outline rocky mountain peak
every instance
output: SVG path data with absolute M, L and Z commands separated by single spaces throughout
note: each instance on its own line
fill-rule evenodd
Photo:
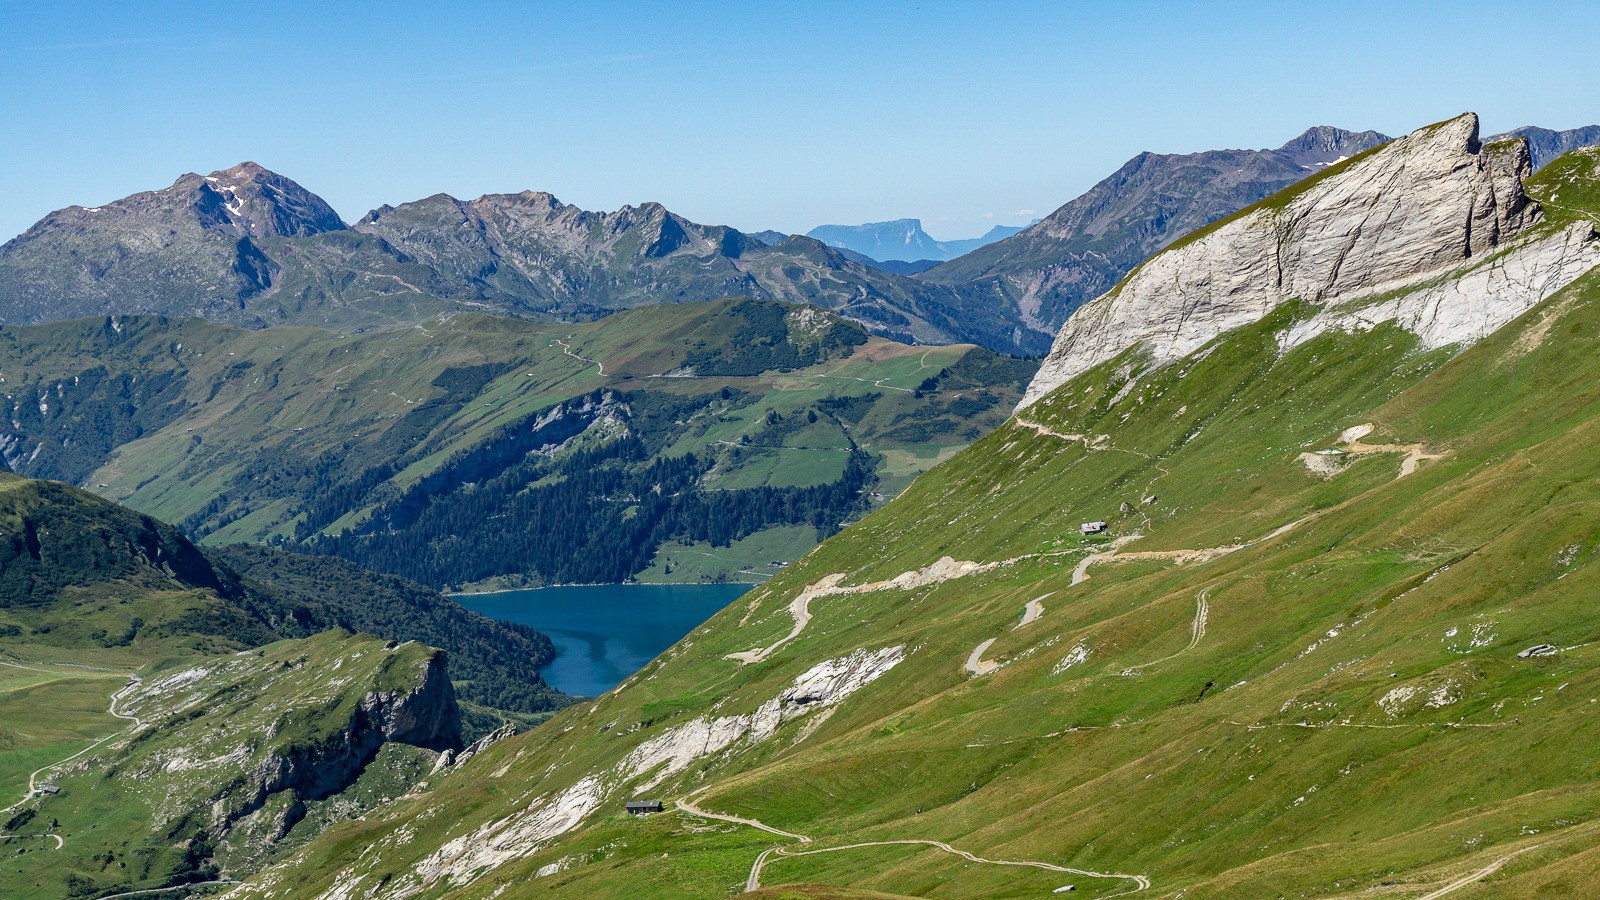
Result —
M 1298 165 L 1310 168 L 1328 165 L 1390 140 L 1387 136 L 1375 131 L 1355 132 L 1331 126 L 1324 125 L 1312 127 L 1278 148 L 1278 152 L 1286 154 Z
M 1479 261 L 1520 236 L 1540 220 L 1539 207 L 1523 192 L 1523 179 L 1533 171 L 1526 140 L 1480 142 L 1478 115 L 1468 113 L 1417 131 L 1307 179 L 1237 214 L 1194 232 L 1143 263 L 1122 282 L 1068 319 L 1023 402 L 1024 406 L 1073 377 L 1134 347 L 1142 348 L 1157 365 L 1189 355 L 1225 331 L 1257 321 L 1284 302 L 1297 299 L 1321 305 L 1325 312 L 1296 342 L 1331 327 L 1346 327 L 1350 303 L 1389 292 L 1399 304 L 1384 314 L 1417 332 L 1425 345 L 1442 346 L 1481 338 L 1555 289 L 1548 281 L 1519 283 L 1512 265 L 1476 266 Z M 1595 249 L 1593 240 L 1559 235 L 1536 235 L 1509 251 L 1558 256 L 1539 265 L 1541 271 L 1581 272 L 1562 259 L 1588 259 Z M 1460 279 L 1447 289 L 1427 288 L 1443 276 Z M 1374 309 L 1362 312 L 1373 323 Z
M 271 171 L 254 162 L 247 161 L 205 176 L 186 176 L 174 184 L 173 190 L 184 189 L 194 191 L 194 203 L 207 227 L 253 237 L 301 237 L 342 230 L 347 226 L 324 200 L 288 178 Z

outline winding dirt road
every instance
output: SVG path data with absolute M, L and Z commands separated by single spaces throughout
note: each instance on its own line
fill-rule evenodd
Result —
M 597 366 L 598 370 L 598 374 L 602 376 L 606 375 L 603 363 L 597 360 L 587 358 L 580 355 L 572 349 L 569 340 L 557 338 L 553 341 L 562 348 L 565 354 L 577 360 Z
M 697 805 L 694 798 L 710 789 L 710 785 L 699 789 L 678 800 L 677 805 L 679 809 L 692 815 L 752 827 L 779 836 L 793 839 L 802 843 L 811 842 L 809 837 L 775 828 L 767 825 L 757 820 L 713 812 Z
M 1053 591 L 1027 602 L 1024 608 L 1023 616 L 1013 630 L 1018 629 L 1038 620 L 1044 613 L 1043 601 L 1054 595 Z
M 944 842 L 930 839 L 900 839 L 894 840 L 861 842 L 845 845 L 807 850 L 792 850 L 782 847 L 772 847 L 761 852 L 754 861 L 745 885 L 746 892 L 760 889 L 762 871 L 773 855 L 795 857 L 873 847 L 904 845 L 930 846 L 978 864 L 1035 868 L 1092 878 L 1123 879 L 1133 882 L 1134 887 L 1113 896 L 1141 891 L 1151 887 L 1147 876 L 1116 873 L 1103 873 L 1035 861 L 1021 861 L 988 859 L 956 848 Z M 700 807 L 693 799 L 709 790 L 710 786 L 697 790 L 677 801 L 677 809 L 695 816 L 752 827 L 776 835 L 793 839 L 801 843 L 813 843 L 810 837 L 778 829 L 752 819 L 713 812 Z
M 1543 844 L 1539 844 L 1520 849 L 1497 859 L 1488 866 L 1464 876 L 1436 890 L 1423 896 L 1418 900 L 1436 900 L 1483 879 L 1494 873 L 1515 857 L 1539 848 Z
M 968 657 L 964 667 L 967 672 L 975 676 L 982 676 L 999 667 L 1000 663 L 995 661 L 982 661 L 982 656 L 995 642 L 998 638 L 990 638 L 977 645 Z
M 1131 889 L 1110 896 L 1118 896 L 1148 889 L 1151 883 L 1146 876 L 1117 873 L 1103 873 L 1035 861 L 1021 861 L 989 859 L 955 848 L 944 842 L 928 839 L 903 839 L 883 841 L 863 842 L 841 846 L 806 850 L 790 850 L 786 848 L 772 848 L 759 855 L 746 882 L 746 891 L 759 889 L 762 869 L 772 856 L 796 857 L 874 847 L 902 845 L 919 845 L 932 847 L 975 863 L 992 865 L 1035 868 L 1091 878 L 1124 879 L 1135 883 Z
M 1209 607 L 1208 599 L 1212 589 L 1206 588 L 1197 596 L 1195 617 L 1191 625 L 1191 639 L 1185 647 L 1169 655 L 1123 670 L 1122 675 L 1132 675 L 1140 673 L 1142 670 L 1177 657 L 1194 649 L 1205 636 Z
M 140 726 L 141 722 L 136 716 L 120 712 L 117 708 L 119 701 L 130 691 L 139 686 L 140 680 L 137 676 L 130 676 L 130 682 L 112 694 L 107 712 L 114 717 L 133 722 L 131 726 L 109 734 L 67 757 L 41 767 L 30 774 L 27 795 L 9 809 L 14 809 L 33 797 L 38 788 L 38 779 L 41 774 L 56 769 L 81 757 L 113 738 L 125 733 L 131 728 Z M 56 849 L 60 849 L 65 844 L 61 836 L 52 834 L 47 836 L 54 837 L 57 843 Z M 19 668 L 31 668 L 24 666 L 13 666 Z

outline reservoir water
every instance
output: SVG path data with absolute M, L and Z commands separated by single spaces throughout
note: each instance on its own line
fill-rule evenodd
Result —
M 572 695 L 597 696 L 611 689 L 755 585 L 745 584 L 697 584 L 663 585 L 621 584 L 611 585 L 554 587 L 453 597 L 465 607 L 492 618 L 529 625 L 551 636 L 557 657 L 540 671 L 546 681 L 556 688 Z

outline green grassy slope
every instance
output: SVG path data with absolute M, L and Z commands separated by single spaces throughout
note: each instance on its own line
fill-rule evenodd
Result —
M 101 745 L 48 771 L 43 778 L 60 793 L 29 797 L 6 811 L 0 839 L 10 858 L 0 873 L 0 889 L 6 896 L 89 897 L 248 873 L 271 856 L 281 838 L 361 813 L 401 793 L 427 776 L 438 750 L 455 742 L 455 714 L 438 651 L 414 643 L 397 645 L 368 635 L 329 632 L 312 638 L 278 642 L 248 653 L 217 658 L 174 660 L 145 668 L 142 679 L 117 693 L 112 708 L 120 720 Z M 308 819 L 308 805 L 337 797 L 339 810 Z M 369 790 L 339 797 L 358 775 Z M 9 798 L 13 802 L 27 787 L 26 780 Z
M 1033 366 L 970 347 L 911 347 L 882 340 L 815 308 L 730 299 L 711 303 L 648 306 L 592 323 L 560 326 L 465 314 L 409 329 L 350 334 L 304 328 L 234 329 L 194 320 L 127 318 L 0 329 L 0 364 L 14 428 L 0 438 L 0 454 L 14 471 L 75 482 L 181 527 L 211 544 L 270 539 L 294 542 L 363 527 L 398 508 L 439 504 L 445 517 L 471 486 L 504 475 L 544 443 L 555 445 L 591 423 L 579 409 L 609 395 L 626 430 L 642 442 L 637 457 L 617 464 L 638 475 L 651 460 L 693 457 L 706 489 L 801 488 L 839 482 L 851 441 L 875 458 L 876 493 L 890 495 L 941 452 L 965 445 L 1003 420 Z M 488 570 L 472 577 L 448 571 L 436 585 L 507 576 L 550 581 L 551 572 L 504 569 L 489 534 Z M 587 519 L 603 520 L 605 497 L 589 494 Z M 770 515 L 759 528 L 800 524 Z M 423 521 L 408 536 L 435 541 Z M 648 547 L 642 561 L 610 579 L 650 565 Z M 553 474 L 544 470 L 513 475 L 533 480 Z
M 569 699 L 545 685 L 536 670 L 554 654 L 547 635 L 485 618 L 418 584 L 367 572 L 343 561 L 252 547 L 201 550 L 170 526 L 67 485 L 0 473 L 0 663 L 18 672 L 131 672 L 150 662 L 174 655 L 230 653 L 285 638 L 306 637 L 335 627 L 363 631 L 398 640 L 418 640 L 450 651 L 464 700 L 519 715 L 542 713 L 565 705 Z M 31 692 L 26 703 L 14 696 L 15 708 L 25 719 L 28 705 L 61 702 L 76 710 L 81 684 L 60 677 L 39 685 L 18 684 Z M 44 739 L 11 735 L 5 741 L 28 753 Z M 106 722 L 93 711 L 105 708 L 104 689 L 98 703 L 90 702 L 89 721 Z
M 1113 895 L 1147 876 L 1157 896 L 1419 896 L 1500 862 L 1457 896 L 1577 896 L 1592 877 L 1600 791 L 1592 752 L 1600 721 L 1592 597 L 1600 559 L 1594 442 L 1600 431 L 1600 273 L 1592 273 L 1468 351 L 1421 353 L 1400 329 L 1326 334 L 1280 357 L 1274 335 L 1310 311 L 1293 304 L 1178 363 L 1150 372 L 1131 354 L 1078 377 L 726 610 L 609 696 L 494 750 L 437 785 L 430 799 L 330 833 L 255 883 L 245 896 L 312 896 L 331 890 L 418 890 L 417 896 L 488 896 L 505 887 L 548 894 L 701 897 L 737 893 L 762 849 L 828 852 L 769 857 L 762 883 L 803 882 L 934 897 L 1034 896 L 1070 882 L 1084 895 Z M 819 710 L 780 699 L 819 662 L 898 647 L 905 658 L 842 701 Z M 825 577 L 860 586 L 924 568 L 943 556 L 989 565 L 961 577 L 814 597 L 797 637 L 790 603 Z M 641 795 L 674 800 L 698 790 L 694 804 L 811 838 L 808 843 L 682 810 L 640 821 L 620 815 L 620 802 Z M 970 862 L 923 843 L 832 849 L 890 840 L 935 840 L 990 860 L 1031 861 L 1101 873 L 1108 878 Z M 791 710 L 779 724 L 723 747 L 686 736 L 760 721 L 764 703 Z M 598 783 L 591 813 L 524 844 L 519 835 Z M 1301 459 L 1365 422 L 1374 429 L 1323 475 Z M 638 761 L 675 734 L 683 753 L 653 776 Z M 777 650 L 746 666 L 725 656 L 777 644 Z M 1109 519 L 1108 535 L 1082 538 L 1077 524 Z M 1519 659 L 1518 652 L 1546 642 L 1554 655 Z M 1043 615 L 1019 626 L 1034 599 Z

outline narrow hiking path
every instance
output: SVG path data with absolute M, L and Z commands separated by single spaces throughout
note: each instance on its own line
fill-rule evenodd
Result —
M 929 846 L 978 864 L 1034 868 L 1091 878 L 1122 879 L 1133 881 L 1134 887 L 1107 897 L 1114 897 L 1146 890 L 1151 886 L 1147 876 L 1118 873 L 1103 873 L 1035 861 L 1020 861 L 988 859 L 956 848 L 944 842 L 928 839 L 901 839 L 896 840 L 864 842 L 834 847 L 805 850 L 791 850 L 779 847 L 764 851 L 757 859 L 746 882 L 746 891 L 759 890 L 762 869 L 773 855 L 791 858 L 826 853 L 874 847 L 905 845 Z
M 1017 415 L 1010 419 L 1013 423 L 1044 435 L 1071 442 L 1082 443 L 1087 449 L 1094 450 L 1106 449 L 1105 440 L 1108 436 L 1092 437 L 1084 434 L 1059 432 L 1044 425 Z
M 1130 560 L 1169 559 L 1181 564 L 1210 561 L 1268 542 L 1293 530 L 1306 522 L 1341 507 L 1336 506 L 1324 511 L 1308 515 L 1279 527 L 1256 539 L 1237 544 L 1223 545 L 1211 548 L 1121 552 L 1120 547 L 1143 536 L 1139 534 L 1128 535 L 1114 540 L 1108 550 L 1087 557 L 1074 569 L 1071 584 L 1076 585 L 1088 579 L 1089 566 L 1099 563 Z
M 583 362 L 594 365 L 598 368 L 598 374 L 602 376 L 606 375 L 603 363 L 597 360 L 586 358 L 574 351 L 568 339 L 556 338 L 553 342 L 561 347 L 566 355 Z
M 845 845 L 807 850 L 792 850 L 782 847 L 772 847 L 762 851 L 753 863 L 745 884 L 746 892 L 760 889 L 763 869 L 774 855 L 793 857 L 873 847 L 908 845 L 929 846 L 979 864 L 1035 868 L 1092 878 L 1121 879 L 1132 881 L 1134 886 L 1121 894 L 1131 893 L 1148 889 L 1151 883 L 1146 876 L 1117 873 L 1103 873 L 1036 861 L 1020 861 L 989 859 L 956 848 L 944 842 L 931 839 L 898 839 L 894 840 L 860 842 Z M 708 785 L 694 791 L 675 802 L 678 809 L 691 815 L 751 827 L 804 844 L 814 843 L 811 837 L 772 827 L 754 819 L 718 813 L 700 807 L 694 799 L 712 788 Z
M 871 380 L 854 376 L 840 375 L 832 373 L 811 373 L 811 377 L 851 380 L 869 384 L 882 389 L 898 391 L 904 393 L 915 393 L 914 389 L 885 384 L 891 376 L 875 380 Z
M 702 808 L 693 799 L 711 789 L 709 785 L 690 793 L 677 801 L 678 808 L 692 815 L 752 827 L 779 836 L 793 839 L 803 843 L 812 841 L 809 837 L 775 828 L 762 823 L 758 820 L 718 813 Z
M 798 637 L 812 618 L 809 605 L 812 600 L 833 595 L 862 593 L 888 589 L 906 590 L 940 583 L 944 581 L 992 570 L 1015 560 L 998 563 L 978 563 L 967 561 L 957 561 L 947 555 L 921 569 L 904 572 L 890 579 L 853 586 L 840 585 L 845 573 L 833 573 L 803 589 L 787 607 L 794 621 L 791 631 L 775 643 L 766 647 L 729 654 L 723 657 L 747 665 L 764 660 L 779 648 Z
M 1200 592 L 1196 600 L 1196 613 L 1191 625 L 1191 637 L 1189 643 L 1181 649 L 1169 655 L 1123 670 L 1121 674 L 1126 676 L 1139 674 L 1142 670 L 1177 657 L 1196 648 L 1205 635 L 1209 608 L 1208 599 L 1212 588 L 1206 588 Z
M 788 634 L 776 642 L 766 647 L 729 654 L 724 658 L 737 661 L 744 665 L 757 663 L 765 659 L 781 647 L 799 636 L 810 621 L 809 603 L 815 596 L 823 596 L 842 579 L 843 574 L 834 574 L 804 589 L 789 605 L 788 610 L 793 619 L 793 627 Z
M 114 900 L 118 898 L 132 897 L 181 891 L 199 887 L 235 884 L 240 883 L 233 879 L 222 878 L 224 879 L 200 882 L 192 882 L 159 888 L 144 889 L 100 896 L 95 900 Z
M 1524 853 L 1540 848 L 1544 844 L 1538 844 L 1520 849 L 1497 859 L 1483 868 L 1457 879 L 1434 891 L 1422 896 L 1417 900 L 1436 900 L 1477 882 L 1493 874 L 1501 868 L 1512 859 Z

